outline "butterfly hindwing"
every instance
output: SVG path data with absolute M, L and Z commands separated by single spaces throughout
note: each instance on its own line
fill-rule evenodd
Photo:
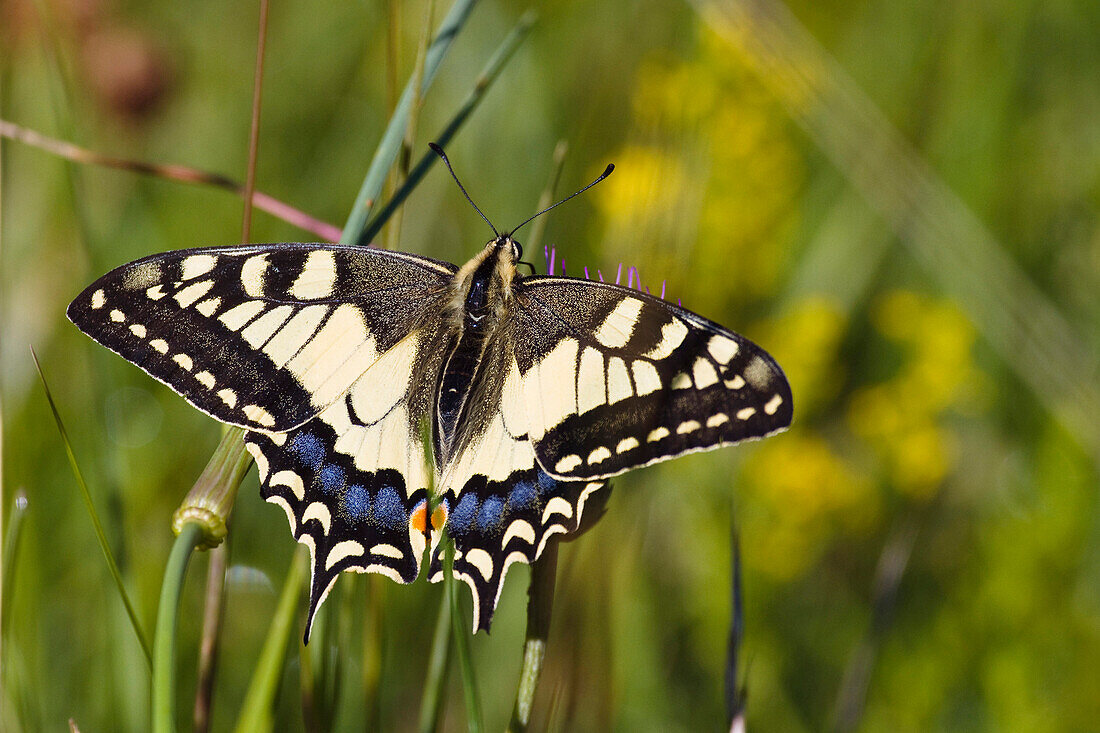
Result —
M 595 495 L 606 496 L 605 481 L 563 481 L 549 475 L 538 464 L 528 434 L 529 418 L 520 387 L 519 373 L 511 350 L 514 334 L 507 335 L 486 352 L 481 392 L 475 395 L 475 404 L 490 405 L 489 409 L 467 415 L 467 424 L 478 428 L 465 435 L 442 478 L 442 503 L 447 515 L 446 528 L 455 545 L 454 576 L 470 585 L 473 598 L 473 631 L 489 628 L 509 565 L 518 562 L 530 564 L 539 558 L 551 538 L 579 530 L 586 506 Z M 429 578 L 436 583 L 443 578 L 441 547 L 434 546 Z
M 442 356 L 438 350 L 422 348 L 436 321 L 406 337 L 377 360 L 342 397 L 311 420 L 285 434 L 246 433 L 245 444 L 257 463 L 263 498 L 284 508 L 294 537 L 311 548 L 312 562 L 309 622 L 341 571 L 377 572 L 403 583 L 412 582 L 418 575 L 428 535 L 428 488 L 432 483 L 418 428 L 427 417 L 432 403 L 433 375 L 438 372 Z
M 524 398 L 531 416 L 530 434 L 539 464 L 550 474 L 562 479 L 587 480 L 611 477 L 625 471 L 687 453 L 766 436 L 789 426 L 792 413 L 791 390 L 781 369 L 768 354 L 748 340 L 690 312 L 662 300 L 618 286 L 566 278 L 531 277 L 517 286 L 517 329 L 526 336 L 515 341 Z
M 66 314 L 82 331 L 177 391 L 194 406 L 223 422 L 266 432 L 285 431 L 308 420 L 341 396 L 378 356 L 404 337 L 420 314 L 425 298 L 444 289 L 454 270 L 453 265 L 402 253 L 336 245 L 278 244 L 184 250 L 153 255 L 119 267 L 96 281 L 71 303 Z
M 448 493 L 445 500 L 451 508 L 446 529 L 455 542 L 454 576 L 470 585 L 473 599 L 473 631 L 489 629 L 508 568 L 515 562 L 532 564 L 541 556 L 547 544 L 557 535 L 568 535 L 580 528 L 587 502 L 608 486 L 604 481 L 561 481 L 550 476 L 532 461 L 530 468 L 513 472 L 501 481 L 491 481 L 481 474 L 470 477 L 457 493 Z M 429 577 L 435 583 L 442 579 L 442 563 L 441 550 L 434 554 Z

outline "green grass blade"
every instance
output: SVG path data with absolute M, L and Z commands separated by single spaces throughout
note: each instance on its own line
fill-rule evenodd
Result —
M 448 592 L 445 591 L 440 606 L 433 637 L 425 686 L 425 690 L 420 707 L 418 730 L 422 733 L 431 733 L 437 729 L 443 696 L 443 689 L 451 654 L 451 610 Z
M 556 144 L 552 158 L 552 170 L 534 212 L 544 211 L 554 203 L 556 190 L 564 167 L 565 158 L 568 152 L 568 142 L 563 139 Z M 525 242 L 525 250 L 530 253 L 536 253 L 540 250 L 541 244 L 548 218 L 540 215 L 533 221 Z
M 272 707 L 279 684 L 290 639 L 294 630 L 297 611 L 305 576 L 305 556 L 298 551 L 292 560 L 270 628 L 249 686 L 235 730 L 241 733 L 250 733 L 273 730 Z
M 344 228 L 340 241 L 344 244 L 369 244 L 361 235 L 368 221 L 373 207 L 382 190 L 389 170 L 404 144 L 404 138 L 415 97 L 422 97 L 430 86 L 444 57 L 455 37 L 470 15 L 476 0 L 457 0 L 447 14 L 426 54 L 419 92 L 416 89 L 415 77 L 408 82 L 380 141 Z
M 0 730 L 19 730 L 32 728 L 25 713 L 27 699 L 35 699 L 35 694 L 27 694 L 35 688 L 27 683 L 24 652 L 7 637 L 6 631 L 9 621 L 15 583 L 15 569 L 24 523 L 28 509 L 28 501 L 24 491 L 20 489 L 15 492 L 10 514 L 7 518 L 0 565 Z
M 153 733 L 170 733 L 175 730 L 176 716 L 176 632 L 180 598 L 188 564 L 193 553 L 202 540 L 203 530 L 197 523 L 189 522 L 182 526 L 170 553 L 162 585 L 156 623 L 152 694 Z
M 26 516 L 28 508 L 28 501 L 24 491 L 20 488 L 15 494 L 10 515 L 7 517 L 2 552 L 2 565 L 0 565 L 0 634 L 6 624 L 10 614 L 10 606 L 14 588 L 14 573 L 16 559 L 22 534 L 23 522 Z
M 542 556 L 532 564 L 532 574 L 528 593 L 527 626 L 523 660 L 512 717 L 507 730 L 518 733 L 528 729 L 535 694 L 542 671 L 550 625 L 558 562 L 558 542 L 551 542 L 545 549 Z
M 500 45 L 478 77 L 472 90 L 452 118 L 435 139 L 436 143 L 445 147 L 481 102 L 486 93 L 529 32 L 537 17 L 533 11 L 528 11 L 521 18 Z M 384 205 L 364 229 L 356 244 L 366 245 L 375 237 L 385 223 L 403 203 L 439 158 L 434 153 L 428 152 L 423 155 L 390 200 Z
M 79 487 L 85 506 L 92 521 L 95 534 L 130 620 L 132 627 L 144 653 L 148 665 L 152 668 L 152 656 L 150 644 L 139 622 L 135 609 L 127 592 L 118 566 L 110 547 L 87 485 L 78 464 L 64 425 L 36 355 L 32 349 L 31 354 L 57 427 L 63 442 L 68 460 Z
M 449 537 L 444 536 L 445 547 L 444 574 L 446 593 L 449 602 L 455 646 L 461 672 L 467 716 L 467 728 L 470 733 L 479 733 L 483 728 L 479 693 L 473 666 L 467 630 L 470 627 L 462 610 L 457 589 L 457 580 L 453 577 L 454 543 Z

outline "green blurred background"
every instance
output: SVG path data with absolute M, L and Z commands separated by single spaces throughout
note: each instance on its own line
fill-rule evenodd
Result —
M 726 726 L 722 684 L 730 610 L 730 523 L 741 531 L 747 633 L 742 650 L 750 729 L 1074 731 L 1100 728 L 1099 334 L 1100 329 L 1100 4 L 1086 0 L 665 1 L 545 2 L 537 26 L 447 151 L 475 200 L 500 227 L 528 216 L 552 174 L 555 143 L 569 142 L 558 192 L 576 189 L 613 161 L 618 169 L 606 183 L 547 217 L 545 235 L 571 270 L 638 266 L 643 284 L 758 341 L 787 369 L 797 403 L 793 429 L 762 443 L 685 458 L 617 479 L 607 516 L 588 534 L 562 549 L 553 631 L 533 721 L 536 730 L 717 730 Z M 116 265 L 155 251 L 240 241 L 242 202 L 224 191 L 83 165 L 5 139 L 0 160 L 0 341 L 4 523 L 22 518 L 17 553 L 5 552 L 1 725 L 6 730 L 60 730 L 71 716 L 85 730 L 145 730 L 150 677 L 102 558 L 27 349 L 36 348 L 144 626 L 151 631 L 176 507 L 218 442 L 218 426 L 152 380 L 79 334 L 63 317 L 64 306 L 91 280 Z M 0 7 L 0 117 L 105 154 L 245 176 L 257 22 L 255 3 L 7 0 Z M 426 3 L 273 3 L 256 182 L 260 190 L 342 226 L 398 91 L 413 70 Z M 233 724 L 294 548 L 282 511 L 261 501 L 251 474 L 232 514 L 230 569 L 213 728 Z M 440 587 L 345 577 L 330 603 L 359 635 L 381 631 L 378 726 L 413 729 Z M 489 55 L 528 6 L 515 0 L 483 0 L 458 38 L 417 118 L 415 160 L 465 97 Z M 438 166 L 406 203 L 398 248 L 464 262 L 490 234 Z M 527 567 L 512 566 L 492 632 L 472 640 L 488 729 L 500 729 L 510 713 L 522 647 Z M 193 678 L 207 558 L 197 557 L 185 588 L 180 668 L 185 696 Z M 354 648 L 341 650 L 340 726 L 363 728 L 362 663 Z M 302 728 L 294 647 L 277 709 L 278 729 Z M 258 211 L 252 241 L 308 241 L 315 237 Z M 453 672 L 445 727 L 463 729 L 461 686 Z

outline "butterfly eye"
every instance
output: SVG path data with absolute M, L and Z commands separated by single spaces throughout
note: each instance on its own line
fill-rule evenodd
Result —
M 511 243 L 513 248 L 513 260 L 517 262 L 522 261 L 523 251 L 522 247 L 519 242 L 511 239 Z

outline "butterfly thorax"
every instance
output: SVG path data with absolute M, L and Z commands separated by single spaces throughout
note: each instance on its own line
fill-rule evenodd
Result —
M 502 236 L 489 242 L 483 250 L 456 273 L 452 282 L 447 316 L 452 337 L 447 345 L 449 352 L 442 369 L 436 414 L 436 444 L 440 459 L 446 460 L 465 436 L 460 435 L 459 425 L 468 434 L 477 432 L 480 428 L 476 419 L 470 420 L 469 398 L 480 382 L 481 367 L 488 344 L 493 341 L 510 305 L 513 281 L 516 276 L 515 261 L 519 247 L 509 236 Z

